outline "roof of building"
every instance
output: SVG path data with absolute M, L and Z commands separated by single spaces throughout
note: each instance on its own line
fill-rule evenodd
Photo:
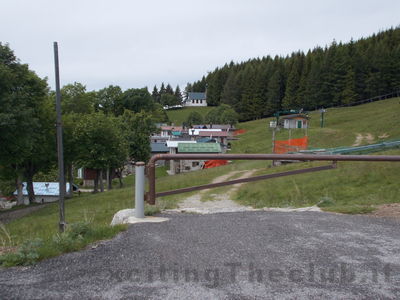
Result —
M 177 140 L 173 139 L 175 140 L 168 140 L 167 143 L 167 147 L 172 148 L 177 148 L 180 143 L 196 143 L 196 141 L 181 140 Z
M 197 139 L 197 142 L 200 143 L 216 143 L 216 140 L 208 137 L 205 137 Z
M 151 152 L 154 153 L 165 153 L 169 152 L 169 150 L 166 143 L 165 142 L 163 143 L 151 143 Z
M 34 195 L 38 196 L 59 196 L 59 183 L 57 182 L 33 182 Z M 27 183 L 23 181 L 23 195 L 28 195 L 27 188 Z M 66 191 L 69 191 L 69 183 L 66 183 Z M 74 186 L 73 189 L 76 190 L 78 189 L 77 186 Z M 17 191 L 15 191 L 13 195 L 17 195 Z
M 205 131 L 199 131 L 199 134 L 197 135 L 204 137 L 211 137 L 209 136 L 216 137 L 226 137 L 228 136 L 228 132 L 224 131 L 209 131 L 203 130 Z
M 179 126 L 161 126 L 161 130 L 166 131 L 182 131 L 183 129 L 183 127 Z
M 199 135 L 199 132 L 203 131 L 214 132 L 222 132 L 222 129 L 196 129 L 190 128 L 192 129 L 188 129 L 189 136 L 190 135 Z
M 188 95 L 188 100 L 206 100 L 206 93 L 202 92 L 189 92 Z
M 181 136 L 182 134 L 182 132 L 180 131 L 172 131 L 172 135 L 175 136 Z
M 235 126 L 228 125 L 224 124 L 213 124 L 212 123 L 211 128 L 209 124 L 208 128 L 216 129 L 219 129 L 233 131 L 235 130 Z
M 181 153 L 220 153 L 221 151 L 221 147 L 219 143 L 180 143 L 178 146 L 178 152 Z
M 281 117 L 281 119 L 292 119 L 296 118 L 309 119 L 309 116 L 304 114 L 292 114 L 290 115 L 286 115 Z

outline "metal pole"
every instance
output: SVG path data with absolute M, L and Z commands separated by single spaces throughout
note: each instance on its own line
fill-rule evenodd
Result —
M 145 178 L 144 173 L 145 163 L 143 162 L 137 162 L 135 166 L 135 217 L 138 218 L 144 218 L 144 194 Z
M 60 85 L 59 71 L 58 48 L 57 42 L 54 42 L 54 50 L 55 72 L 56 100 L 56 106 L 57 118 L 56 122 L 57 136 L 57 149 L 58 157 L 59 179 L 59 218 L 60 216 L 59 225 L 59 231 L 64 232 L 66 227 L 65 218 L 65 206 L 64 208 L 65 190 L 66 187 L 65 182 L 64 168 L 63 151 L 62 128 L 61 98 Z
M 321 121 L 320 123 L 320 127 L 323 128 L 324 126 L 324 117 L 325 109 L 323 108 L 319 111 L 321 112 L 321 116 L 320 121 Z
M 149 162 L 148 167 L 148 178 L 149 186 L 148 199 L 147 197 L 148 204 L 153 205 L 155 205 L 155 196 L 156 192 L 155 183 L 155 163 L 153 162 Z M 171 162 L 173 161 L 172 159 Z

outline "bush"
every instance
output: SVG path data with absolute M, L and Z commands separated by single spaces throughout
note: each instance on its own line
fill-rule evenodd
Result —
M 202 115 L 198 112 L 196 111 L 194 111 L 190 113 L 186 121 L 186 124 L 189 126 L 198 125 L 203 123 L 203 119 Z
M 64 233 L 59 233 L 54 235 L 52 240 L 53 246 L 62 252 L 69 252 L 77 250 L 83 247 L 85 243 L 84 242 L 84 237 L 90 234 L 92 230 L 91 230 L 89 222 L 79 222 L 70 225 Z
M 0 265 L 7 266 L 26 265 L 30 265 L 36 263 L 40 258 L 39 250 L 43 245 L 43 240 L 38 238 L 33 240 L 28 240 L 23 243 L 15 253 L 10 253 L 0 256 Z

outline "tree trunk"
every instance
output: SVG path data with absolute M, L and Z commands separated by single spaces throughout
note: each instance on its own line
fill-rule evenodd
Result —
M 98 193 L 99 177 L 100 170 L 96 170 L 96 176 L 94 182 L 94 188 L 93 193 Z
M 122 188 L 123 187 L 122 174 L 122 168 L 119 168 L 117 172 L 117 175 L 119 180 L 119 184 L 120 186 L 118 187 Z
M 31 204 L 35 202 L 35 197 L 33 183 L 33 174 L 30 172 L 29 171 L 26 177 L 27 179 L 27 190 L 28 192 L 29 204 Z
M 66 194 L 67 198 L 72 198 L 73 196 L 73 166 L 72 164 L 68 164 L 67 167 L 67 174 L 69 186 L 69 190 Z
M 101 169 L 99 174 L 100 184 L 100 192 L 104 192 L 104 188 L 103 173 L 103 169 Z
M 112 169 L 111 167 L 107 169 L 107 176 L 108 190 L 111 190 L 112 188 L 112 181 L 113 167 Z
M 23 191 L 23 177 L 22 173 L 18 172 L 18 175 L 16 180 L 17 194 L 17 205 L 22 205 L 24 204 Z

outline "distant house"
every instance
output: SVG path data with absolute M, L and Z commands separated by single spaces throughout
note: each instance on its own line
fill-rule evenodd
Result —
M 304 128 L 304 129 L 308 128 L 308 124 L 309 118 L 307 115 L 303 114 L 292 114 L 290 115 L 282 116 L 280 120 L 281 123 L 282 121 L 282 126 L 286 129 L 300 129 Z
M 79 168 L 78 171 L 77 177 L 78 179 L 82 179 L 83 183 L 83 186 L 88 187 L 92 187 L 95 185 L 95 181 L 97 177 L 97 170 L 89 168 Z M 126 174 L 130 174 L 134 171 L 133 170 L 132 164 L 128 163 L 124 166 L 123 173 Z M 109 170 L 105 172 L 103 172 L 103 182 L 107 182 L 107 179 L 109 175 Z M 111 175 L 112 179 L 117 178 L 118 174 L 114 170 Z
M 189 92 L 188 95 L 188 97 L 184 104 L 187 107 L 196 107 L 207 106 L 206 95 L 206 93 L 200 92 Z
M 213 131 L 203 130 L 199 132 L 198 136 L 201 138 L 207 137 L 211 139 L 214 139 L 224 146 L 227 146 L 228 142 L 229 133 L 226 131 Z
M 153 156 L 159 154 L 165 154 L 169 153 L 170 149 L 167 147 L 167 143 L 166 142 L 162 142 L 160 143 L 152 143 L 150 144 L 151 148 L 151 156 Z M 157 165 L 165 165 L 165 160 L 158 160 L 157 163 Z
M 222 131 L 235 131 L 236 129 L 234 125 L 222 124 L 207 124 L 203 125 L 194 125 L 193 128 L 198 129 L 219 129 Z
M 38 203 L 44 203 L 58 201 L 59 199 L 59 182 L 33 182 L 33 186 L 35 197 L 35 201 Z M 24 203 L 29 203 L 29 200 L 27 188 L 27 184 L 25 181 L 23 184 L 23 192 L 22 190 L 23 195 Z M 72 185 L 73 191 L 77 191 L 79 189 L 77 185 Z M 66 183 L 66 192 L 68 193 L 70 189 L 69 183 Z M 18 194 L 16 190 L 13 194 L 16 196 Z
M 177 153 L 194 154 L 194 153 L 198 154 L 202 153 L 207 154 L 214 154 L 221 153 L 221 147 L 219 143 L 200 143 L 180 142 L 177 146 Z M 181 160 L 179 161 L 170 161 L 170 167 L 169 174 L 174 174 L 194 171 L 202 169 L 204 165 L 205 160 Z
M 161 130 L 160 135 L 162 137 L 177 137 L 181 136 L 183 129 L 183 127 L 179 126 L 161 126 Z

